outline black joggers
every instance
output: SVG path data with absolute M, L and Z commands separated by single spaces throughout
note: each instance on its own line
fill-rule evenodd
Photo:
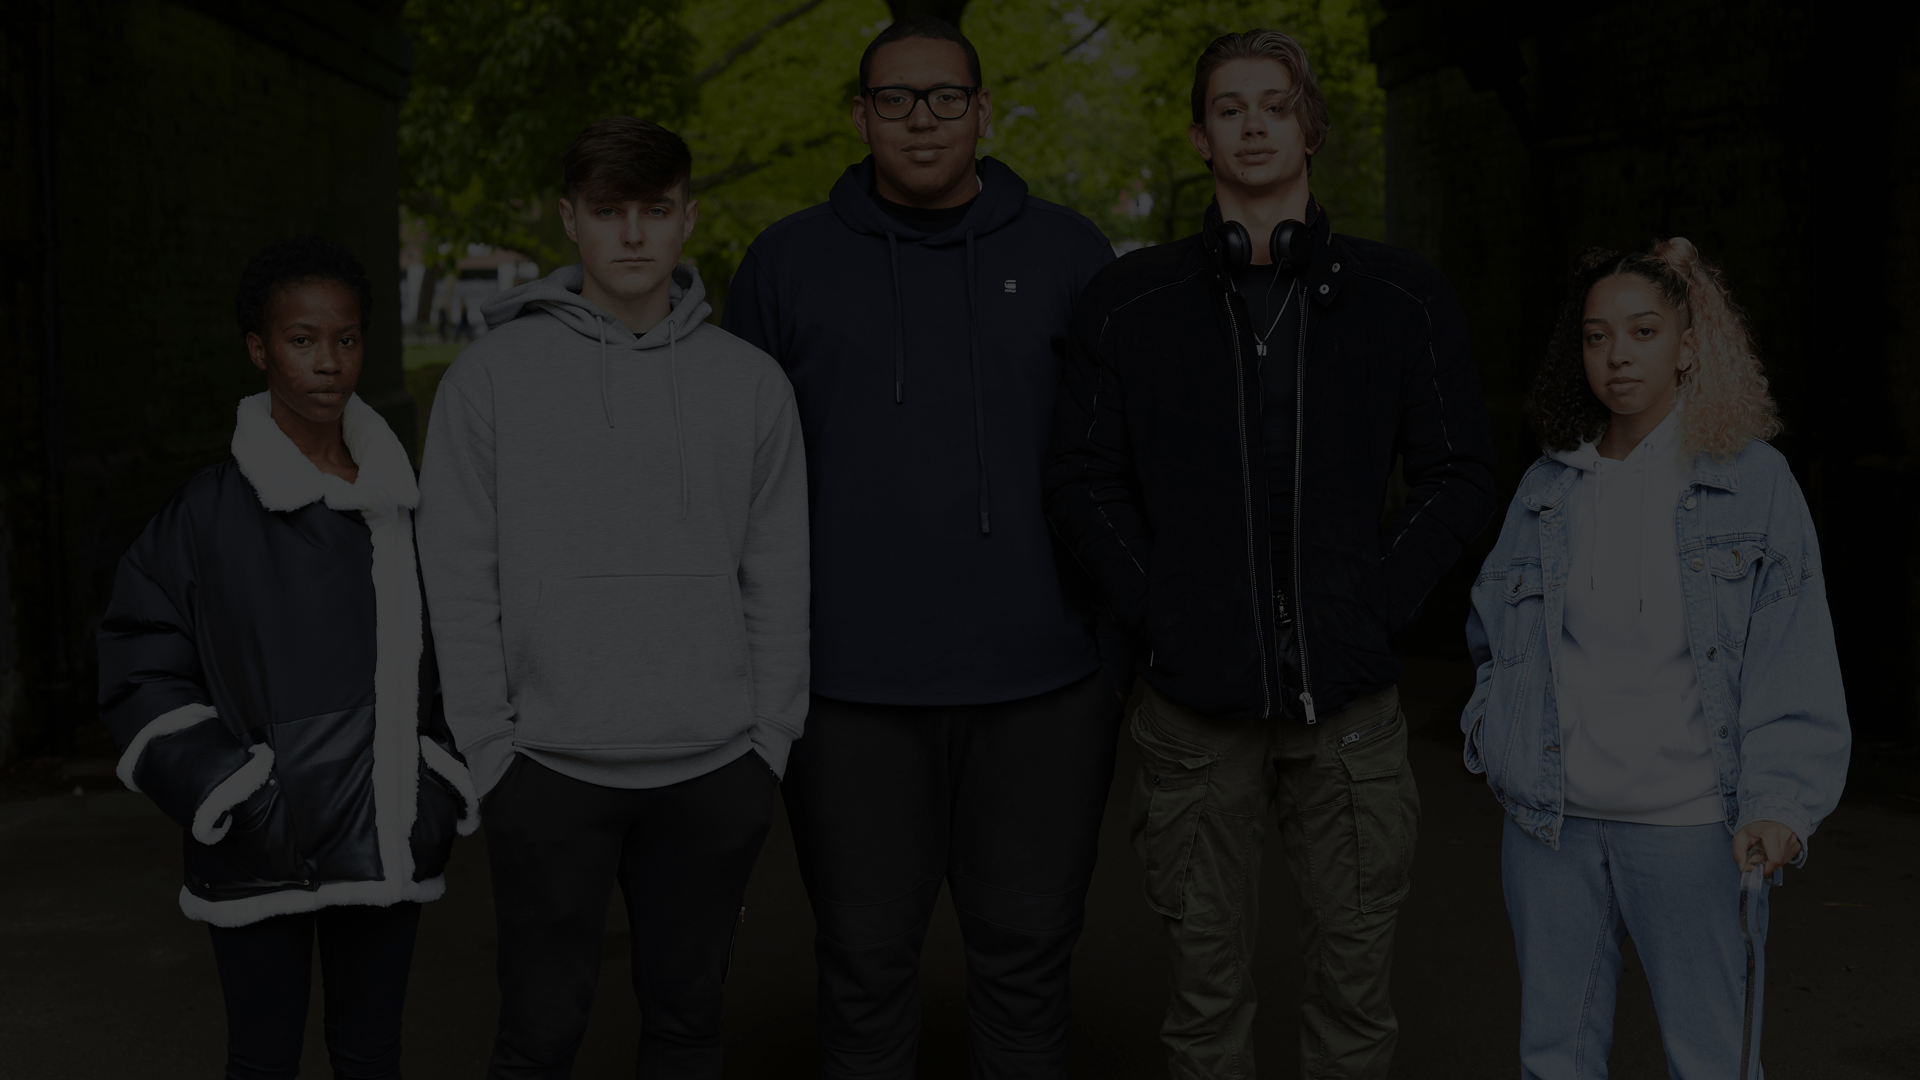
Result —
M 401 1019 L 421 906 L 414 902 L 400 902 L 388 907 L 342 906 L 275 916 L 242 927 L 209 927 L 226 1006 L 229 1032 L 226 1080 L 280 1080 L 298 1075 L 309 1004 L 312 959 L 317 935 L 323 975 L 325 1036 L 335 1077 L 345 1080 L 384 1080 L 400 1076 Z
M 783 790 L 817 924 L 818 1028 L 822 1080 L 912 1077 L 920 1030 L 919 962 L 922 943 L 943 879 L 950 887 L 966 946 L 972 1075 L 983 1080 L 1036 1080 L 1062 1077 L 1068 1017 L 1069 963 L 1083 924 L 1083 901 L 1094 865 L 1099 828 L 1112 780 L 1120 704 L 1098 673 L 1055 691 L 1005 703 L 957 707 L 870 705 L 813 697 L 804 737 L 793 745 Z
M 646 1080 L 719 1080 L 723 982 L 745 885 L 768 830 L 776 778 L 759 754 L 750 751 L 727 766 L 678 784 L 652 789 L 613 789 L 566 777 L 519 754 L 482 805 L 497 916 L 501 1014 L 488 1077 L 495 1080 L 568 1076 L 586 1026 L 601 969 L 603 936 L 612 885 L 620 883 L 630 920 L 632 979 L 643 1015 L 635 1075 Z

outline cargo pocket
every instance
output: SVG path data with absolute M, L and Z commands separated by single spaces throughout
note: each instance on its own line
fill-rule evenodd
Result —
M 1391 716 L 1343 737 L 1338 753 L 1348 781 L 1354 843 L 1356 902 L 1361 914 L 1393 908 L 1409 889 L 1412 854 L 1416 838 L 1419 808 L 1417 788 L 1407 762 L 1407 731 L 1404 713 L 1397 708 Z
M 1185 917 L 1187 885 L 1211 767 L 1218 755 L 1214 752 L 1169 737 L 1151 722 L 1145 698 L 1133 713 L 1130 730 L 1143 759 L 1135 795 L 1134 847 L 1144 869 L 1146 901 L 1153 910 L 1176 919 Z

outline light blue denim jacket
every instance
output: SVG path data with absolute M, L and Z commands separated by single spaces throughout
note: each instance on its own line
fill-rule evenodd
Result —
M 1729 463 L 1698 455 L 1691 483 L 1671 501 L 1690 644 L 1718 771 L 1729 834 L 1753 821 L 1772 820 L 1789 826 L 1803 843 L 1794 865 L 1804 863 L 1808 838 L 1841 795 L 1849 759 L 1850 731 L 1815 532 L 1805 500 L 1782 455 L 1763 442 L 1753 441 Z M 1466 767 L 1486 780 L 1511 817 L 1532 835 L 1557 849 L 1563 814 L 1561 731 L 1552 673 L 1560 645 L 1570 562 L 1566 504 L 1580 471 L 1544 456 L 1523 476 L 1495 545 L 1473 587 L 1466 639 L 1478 669 L 1475 690 L 1461 717 Z

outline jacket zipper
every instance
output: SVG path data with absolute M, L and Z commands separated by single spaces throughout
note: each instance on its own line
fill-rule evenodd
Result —
M 1339 740 L 1338 745 L 1343 748 L 1360 741 L 1376 733 L 1389 728 L 1400 720 L 1397 711 L 1396 714 L 1367 728 L 1347 734 Z
M 1310 725 L 1318 723 L 1310 689 L 1308 648 L 1305 634 L 1302 598 L 1301 531 L 1303 463 L 1305 344 L 1310 305 L 1306 299 L 1306 288 L 1302 282 L 1302 306 L 1298 316 L 1300 328 L 1296 361 L 1296 444 L 1292 533 L 1293 591 L 1293 619 L 1300 662 L 1302 691 L 1299 698 L 1304 707 L 1306 722 Z
M 1231 292 L 1224 294 L 1235 363 L 1237 414 L 1243 483 L 1243 494 L 1248 558 L 1256 640 L 1259 649 L 1263 698 L 1263 719 L 1272 715 L 1272 698 L 1265 647 L 1263 615 L 1257 568 L 1252 496 L 1248 455 L 1244 374 L 1244 360 L 1240 351 L 1237 321 L 1231 308 Z

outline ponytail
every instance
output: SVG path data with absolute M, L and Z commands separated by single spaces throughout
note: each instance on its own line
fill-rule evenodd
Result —
M 1721 462 L 1729 460 L 1745 447 L 1749 439 L 1770 440 L 1783 430 L 1764 370 L 1752 348 L 1746 317 L 1730 297 L 1721 271 L 1701 257 L 1696 247 L 1683 236 L 1653 243 L 1648 261 L 1656 262 L 1684 288 L 1684 302 L 1695 337 L 1695 355 L 1690 370 L 1682 376 L 1681 445 L 1686 456 L 1705 451 Z

